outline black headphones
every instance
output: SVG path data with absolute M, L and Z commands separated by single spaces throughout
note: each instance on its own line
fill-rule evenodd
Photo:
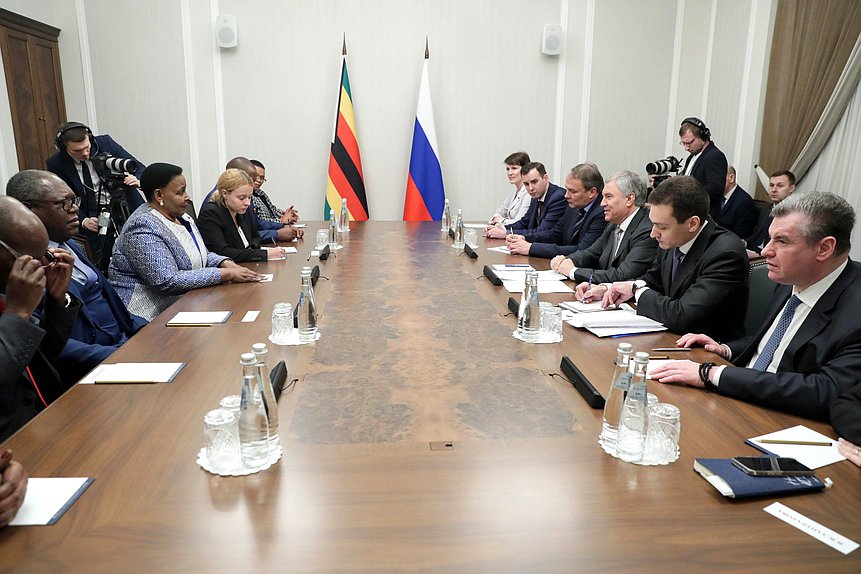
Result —
M 700 138 L 706 141 L 710 141 L 711 133 L 709 129 L 699 118 L 693 117 L 689 117 L 684 119 L 681 123 L 682 125 L 686 123 L 692 124 L 700 130 Z
M 76 128 L 83 128 L 90 139 L 93 135 L 91 129 L 85 124 L 78 122 L 67 122 L 59 126 L 54 142 L 55 147 L 59 151 L 65 151 L 65 146 L 61 141 L 61 137 L 67 132 Z

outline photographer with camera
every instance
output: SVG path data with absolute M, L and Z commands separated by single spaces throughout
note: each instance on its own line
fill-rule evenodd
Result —
M 55 139 L 55 146 L 58 152 L 46 160 L 47 170 L 56 174 L 82 199 L 79 212 L 82 233 L 87 237 L 94 260 L 103 272 L 107 269 L 115 237 L 130 213 L 145 202 L 139 190 L 140 184 L 139 179 L 146 166 L 138 161 L 109 135 L 94 135 L 87 125 L 77 122 L 67 122 L 58 127 Z
M 709 217 L 714 221 L 719 220 L 721 208 L 721 200 L 725 192 L 726 177 L 728 168 L 728 164 L 725 154 L 715 146 L 711 139 L 711 132 L 701 119 L 694 117 L 688 117 L 682 121 L 679 129 L 680 143 L 690 155 L 688 156 L 679 172 L 680 175 L 689 175 L 698 181 L 705 189 L 708 194 L 710 202 L 709 209 Z

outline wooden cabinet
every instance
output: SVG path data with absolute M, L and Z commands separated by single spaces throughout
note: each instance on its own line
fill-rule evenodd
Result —
M 45 160 L 56 151 L 53 144 L 56 127 L 66 119 L 60 64 L 58 40 L 60 30 L 0 8 L 0 44 L 10 105 L 19 169 L 45 169 Z

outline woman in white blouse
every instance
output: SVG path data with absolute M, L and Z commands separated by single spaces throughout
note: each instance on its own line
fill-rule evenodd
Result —
M 509 181 L 514 187 L 514 191 L 510 193 L 489 220 L 489 224 L 509 225 L 519 220 L 525 215 L 529 208 L 531 199 L 522 183 L 521 168 L 531 161 L 526 152 L 515 152 L 507 157 L 504 161 L 507 176 Z

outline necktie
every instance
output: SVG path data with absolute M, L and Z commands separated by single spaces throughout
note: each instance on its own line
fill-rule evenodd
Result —
M 762 352 L 753 365 L 753 369 L 761 371 L 765 371 L 772 361 L 774 354 L 779 346 L 784 335 L 791 322 L 797 307 L 802 301 L 794 294 L 788 301 L 775 329 L 764 347 Z
M 674 248 L 671 275 L 671 282 L 674 282 L 676 274 L 678 267 L 684 256 L 684 254 L 678 248 Z
M 81 162 L 81 167 L 83 182 L 85 190 L 85 196 L 88 192 L 92 192 L 95 197 L 96 193 L 88 164 L 86 161 Z
M 727 199 L 725 196 L 721 198 L 721 207 L 722 209 L 725 205 L 727 201 Z
M 578 216 L 575 222 L 571 243 L 575 244 L 584 220 L 586 212 L 585 208 L 580 208 L 578 212 Z
M 536 221 L 539 225 L 542 217 L 542 213 L 543 201 L 539 201 L 538 203 L 537 201 L 536 214 Z
M 612 255 L 611 260 L 615 259 L 618 253 L 621 242 L 624 232 L 624 231 L 621 227 L 617 227 L 615 231 L 614 249 Z

